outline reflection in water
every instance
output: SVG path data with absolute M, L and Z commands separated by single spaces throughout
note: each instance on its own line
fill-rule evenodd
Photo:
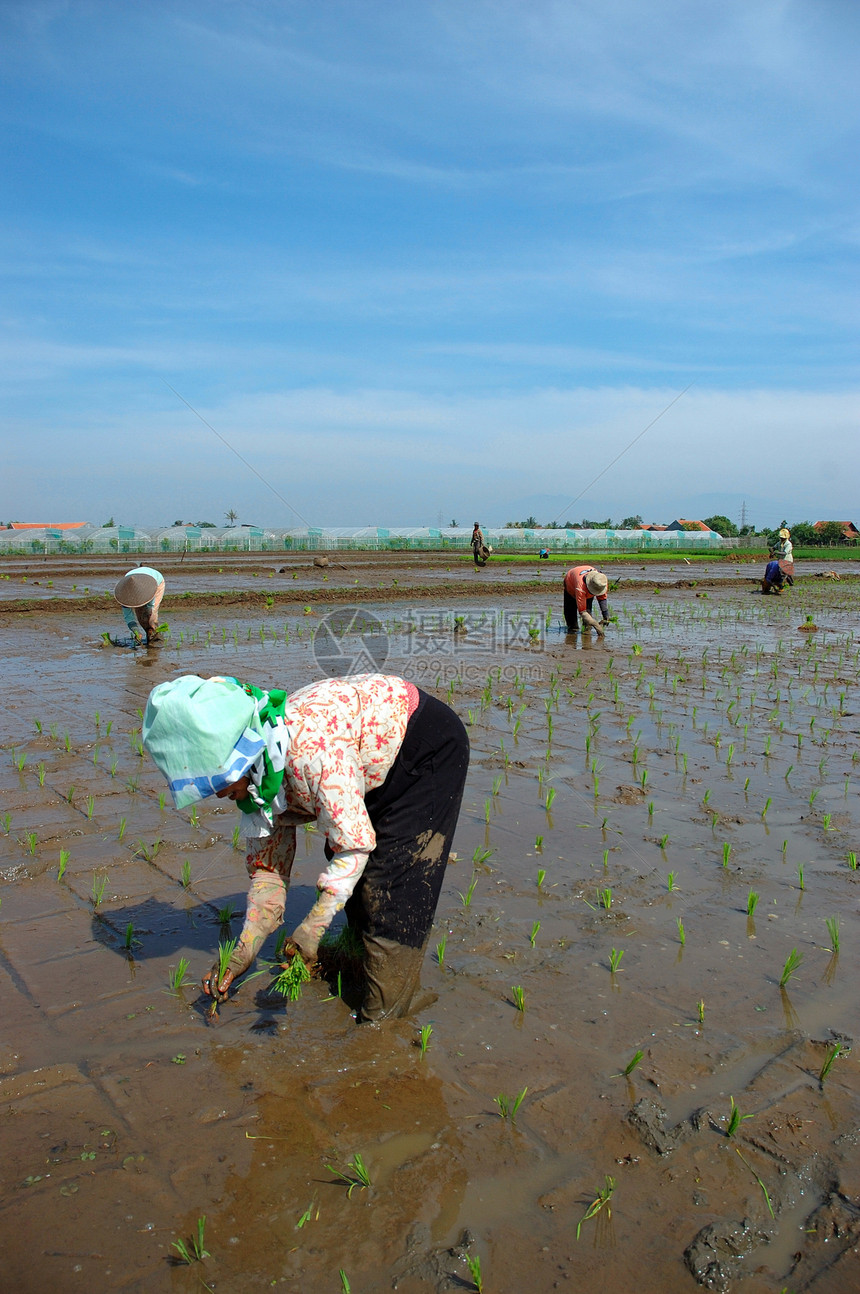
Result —
M 780 988 L 781 1001 L 783 1010 L 786 1029 L 793 1031 L 799 1029 L 800 1025 L 800 1019 L 793 1007 L 787 992 L 784 988 Z
M 452 1243 L 469 1179 L 461 1137 L 445 1101 L 442 1081 L 413 1044 L 414 1025 L 404 1021 L 379 1028 L 355 1028 L 337 1003 L 325 1008 L 308 992 L 301 1002 L 279 1012 L 279 1032 L 251 1045 L 220 1047 L 212 1056 L 231 1081 L 240 1080 L 249 1093 L 243 1128 L 224 1128 L 216 1144 L 208 1137 L 198 1150 L 215 1158 L 232 1157 L 234 1162 L 211 1218 L 212 1231 L 230 1237 L 230 1250 L 224 1259 L 235 1282 L 244 1273 L 263 1271 L 273 1281 L 283 1277 L 307 1289 L 326 1288 L 332 1269 L 374 1270 L 408 1254 L 416 1268 L 432 1257 L 431 1241 Z M 354 1154 L 361 1154 L 372 1185 L 348 1196 L 332 1170 L 348 1172 Z M 302 1039 L 302 1055 L 290 1049 L 291 1038 Z M 423 1237 L 420 1253 L 410 1241 L 417 1230 Z M 231 1146 L 240 1138 L 243 1154 L 231 1156 Z

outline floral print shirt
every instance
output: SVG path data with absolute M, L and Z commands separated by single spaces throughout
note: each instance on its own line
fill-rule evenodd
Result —
M 317 882 L 319 893 L 317 904 L 297 932 L 303 947 L 315 953 L 319 937 L 353 891 L 377 842 L 364 801 L 365 794 L 383 783 L 401 748 L 408 720 L 418 704 L 417 688 L 396 676 L 365 674 L 316 682 L 292 694 L 284 705 L 284 721 L 290 733 L 282 787 L 272 805 L 275 829 L 271 837 L 254 844 L 246 859 L 252 880 L 261 869 L 288 879 L 295 852 L 295 824 L 316 821 L 325 833 L 334 857 Z

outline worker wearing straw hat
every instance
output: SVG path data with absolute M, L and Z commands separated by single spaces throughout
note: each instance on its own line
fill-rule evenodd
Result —
M 594 627 L 601 635 L 609 618 L 607 597 L 608 585 L 607 576 L 590 565 L 581 565 L 569 569 L 564 578 L 564 618 L 569 632 L 578 633 L 578 616 L 582 617 L 583 627 Z M 595 597 L 599 603 L 602 623 L 597 621 L 590 613 Z
M 123 616 L 134 640 L 140 643 L 142 630 L 147 644 L 158 640 L 158 612 L 165 590 L 164 578 L 159 571 L 142 565 L 130 571 L 115 585 L 114 597 L 123 609 Z

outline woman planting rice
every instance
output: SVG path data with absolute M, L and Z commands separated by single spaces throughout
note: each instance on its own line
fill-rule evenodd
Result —
M 582 618 L 583 626 L 594 627 L 600 634 L 609 617 L 607 597 L 608 581 L 606 575 L 589 565 L 579 565 L 568 570 L 563 580 L 564 598 L 564 617 L 569 632 L 578 633 L 578 614 Z M 590 614 L 594 598 L 597 598 L 601 613 L 602 625 Z
M 158 612 L 165 590 L 165 583 L 162 574 L 153 568 L 142 566 L 129 571 L 115 586 L 114 597 L 123 609 L 123 615 L 134 640 L 139 643 L 141 639 L 141 629 L 148 644 L 159 640 L 158 629 Z
M 211 795 L 233 799 L 242 813 L 243 834 L 251 841 L 246 863 L 251 879 L 244 927 L 224 975 L 215 967 L 202 979 L 205 993 L 223 999 L 233 979 L 248 968 L 266 937 L 281 924 L 295 849 L 295 825 L 317 821 L 325 832 L 328 868 L 319 876 L 317 901 L 286 945 L 287 951 L 313 963 L 323 933 L 341 908 L 364 944 L 366 985 L 359 1019 L 371 1022 L 404 1015 L 415 1009 L 420 970 L 456 825 L 469 758 L 469 741 L 461 721 L 446 705 L 396 676 L 364 674 L 316 682 L 294 693 L 263 691 L 230 678 L 185 676 L 154 688 L 143 721 L 143 743 L 168 781 L 177 808 Z

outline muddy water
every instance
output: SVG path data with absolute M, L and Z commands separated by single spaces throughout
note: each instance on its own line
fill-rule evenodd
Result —
M 518 586 L 538 580 L 550 591 L 559 585 L 565 569 L 580 559 L 571 557 L 569 562 L 507 561 L 501 556 L 492 558 L 486 567 L 475 570 L 469 553 L 402 554 L 332 553 L 327 568 L 315 567 L 312 555 L 266 554 L 189 555 L 186 561 L 171 554 L 158 563 L 166 578 L 168 608 L 176 597 L 191 594 L 226 594 L 238 589 L 283 599 L 284 593 L 378 588 L 384 598 L 401 596 L 399 591 L 463 582 L 478 593 L 484 583 Z M 71 602 L 89 597 L 110 598 L 118 578 L 128 569 L 130 559 L 89 555 L 74 562 L 67 556 L 16 559 L 6 555 L 0 561 L 0 604 L 18 599 Z M 623 589 L 640 588 L 648 592 L 683 581 L 704 589 L 714 584 L 746 587 L 761 578 L 766 558 L 757 561 L 673 559 L 643 562 L 614 560 L 607 566 L 613 583 Z M 819 561 L 797 562 L 797 577 L 820 577 L 834 566 L 825 556 Z M 839 577 L 854 578 L 860 573 L 860 562 L 840 561 Z
M 247 981 L 210 1024 L 194 985 L 170 994 L 168 973 L 187 957 L 194 982 L 211 961 L 226 904 L 242 912 L 245 868 L 232 845 L 233 811 L 218 803 L 180 814 L 158 801 L 164 785 L 137 747 L 140 710 L 152 685 L 179 672 L 234 672 L 263 685 L 297 686 L 320 674 L 311 639 L 323 614 L 283 607 L 259 617 L 172 611 L 170 640 L 149 652 L 100 646 L 97 616 L 14 617 L 4 624 L 0 847 L 0 1115 L 3 1121 L 0 1208 L 8 1289 L 248 1289 L 333 1290 L 378 1291 L 470 1288 L 467 1257 L 480 1257 L 485 1290 L 695 1290 L 855 1290 L 859 1191 L 857 1055 L 839 1056 L 822 1086 L 818 1077 L 829 1050 L 857 1034 L 856 981 L 860 960 L 857 783 L 860 778 L 857 591 L 811 583 L 778 600 L 725 591 L 616 596 L 606 641 L 562 634 L 555 599 L 533 594 L 444 606 L 365 602 L 356 626 L 377 662 L 448 698 L 468 724 L 474 751 L 460 827 L 441 902 L 424 979 L 440 996 L 415 1022 L 360 1029 L 326 982 L 312 982 L 298 1003 L 274 1007 Z M 302 838 L 286 925 L 305 914 L 324 855 L 318 833 Z M 190 1268 L 169 1265 L 173 1239 L 190 1237 L 204 1214 L 206 1259 Z M 358 1151 L 373 1185 L 348 1192 L 327 1165 L 345 1172 Z M 609 1205 L 575 1229 L 609 1175 L 616 1183 Z M 494 1098 L 526 1090 L 514 1124 L 501 1118 Z M 337 639 L 345 667 L 359 655 L 360 635 Z M 725 1135 L 732 1097 L 744 1118 L 733 1138 Z M 778 983 L 793 948 L 803 959 L 782 990 Z M 433 1027 L 425 1055 L 417 1044 L 419 1025 Z M 826 919 L 839 918 L 839 953 Z M 796 631 L 810 614 L 819 631 Z

